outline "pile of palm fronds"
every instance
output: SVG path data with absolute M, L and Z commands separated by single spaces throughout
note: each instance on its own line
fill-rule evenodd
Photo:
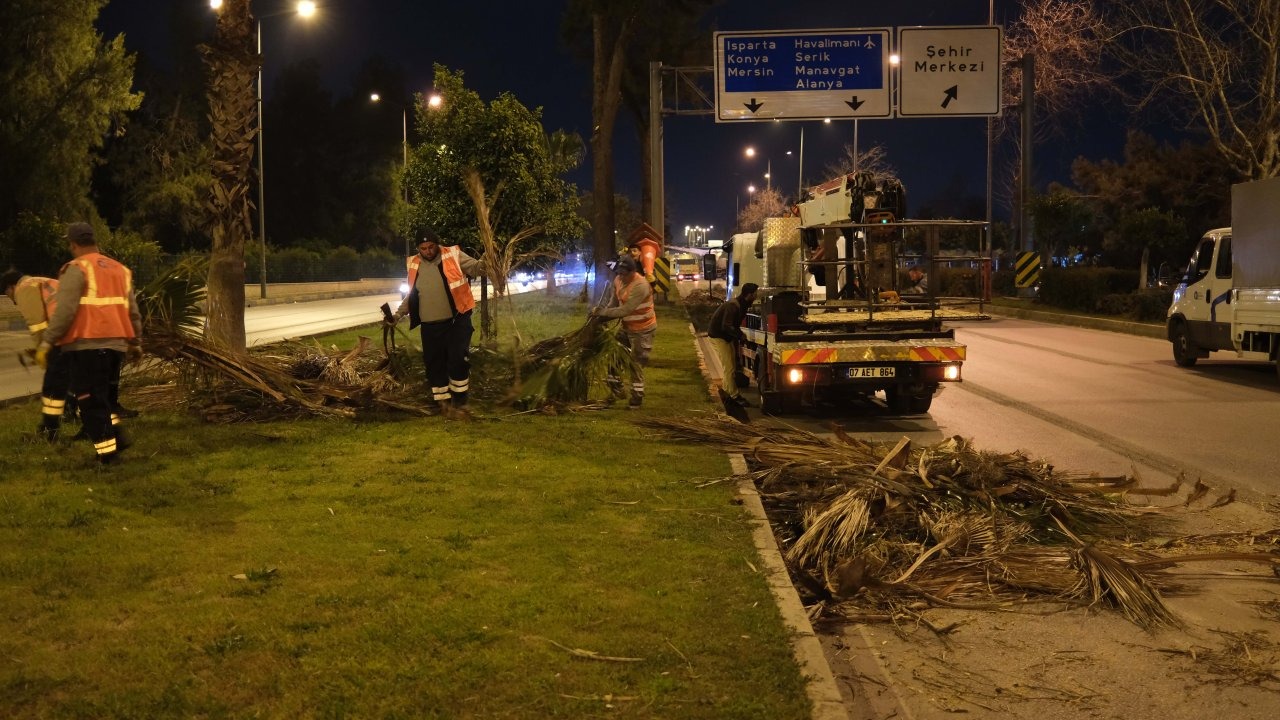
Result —
M 669 437 L 713 444 L 747 458 L 794 578 L 817 609 L 853 614 L 869 610 L 885 618 L 920 607 L 996 608 L 1023 601 L 1110 607 L 1143 627 L 1175 623 L 1161 596 L 1177 588 L 1166 568 L 1187 560 L 1234 559 L 1280 565 L 1280 556 L 1257 552 L 1177 557 L 1141 543 L 1169 530 L 1172 518 L 1161 508 L 1128 504 L 1126 495 L 1168 495 L 1178 488 L 1143 490 L 1132 477 L 1070 476 L 1024 454 L 983 452 L 958 436 L 929 447 L 915 447 L 905 438 L 895 446 L 866 443 L 838 431 L 832 439 L 797 430 L 782 430 L 710 418 L 647 418 L 640 423 Z
M 515 388 L 513 404 L 525 410 L 538 409 L 556 411 L 589 402 L 592 388 L 603 387 L 605 379 L 611 375 L 625 379 L 629 375 L 632 359 L 629 347 L 621 341 L 613 330 L 617 323 L 593 317 L 575 331 L 538 342 L 526 351 L 520 374 L 525 379 Z
M 200 339 L 184 335 L 152 334 L 147 337 L 148 352 L 166 362 L 150 374 L 170 391 L 163 394 L 155 385 L 138 393 L 140 404 L 182 405 L 215 422 L 227 422 L 282 419 L 312 415 L 354 417 L 360 410 L 389 409 L 424 415 L 421 392 L 395 376 L 388 358 L 369 352 L 370 340 L 362 337 L 354 349 L 323 348 L 317 343 L 286 343 L 272 346 L 268 352 L 234 353 Z
M 205 296 L 204 278 L 207 262 L 191 258 L 137 291 L 144 324 L 144 349 L 153 360 L 135 376 L 150 383 L 130 391 L 139 407 L 186 407 L 215 422 L 282 419 L 311 415 L 353 417 L 361 410 L 390 409 L 423 415 L 421 362 L 412 348 L 397 348 L 384 336 L 384 353 L 370 352 L 370 340 L 362 337 L 355 349 L 323 348 L 317 342 L 275 344 L 265 351 L 233 352 L 201 338 L 200 305 Z

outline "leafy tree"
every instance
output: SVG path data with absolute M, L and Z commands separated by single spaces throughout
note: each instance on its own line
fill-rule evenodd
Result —
M 1172 263 L 1173 253 L 1181 249 L 1183 234 L 1186 228 L 1185 221 L 1172 213 L 1154 208 L 1144 208 L 1139 210 L 1125 212 L 1114 229 L 1105 236 L 1103 243 L 1103 248 L 1110 264 L 1122 267 L 1139 267 L 1139 289 L 1145 286 L 1148 266 L 1152 257 L 1159 258 L 1161 262 Z
M 1079 157 L 1073 164 L 1073 185 L 1093 209 L 1094 223 L 1106 246 L 1116 248 L 1117 254 L 1108 258 L 1112 264 L 1130 267 L 1139 255 L 1126 249 L 1121 226 L 1125 219 L 1151 208 L 1179 221 L 1178 228 L 1167 227 L 1169 241 L 1149 245 L 1152 263 L 1181 263 L 1204 230 L 1229 224 L 1231 168 L 1213 146 L 1186 142 L 1176 145 L 1159 143 L 1152 137 L 1136 131 L 1129 134 L 1122 163 L 1110 160 L 1091 161 Z
M 111 137 L 106 145 L 107 163 L 94 176 L 94 190 L 99 210 L 114 225 L 159 243 L 169 254 L 191 249 L 208 250 L 209 240 L 204 226 L 206 197 L 212 180 L 204 76 L 197 47 L 208 33 L 208 8 L 188 3 L 167 4 L 170 50 L 160 60 L 140 56 L 134 84 L 145 92 L 141 107 L 131 118 L 129 132 Z
M 1092 224 L 1093 214 L 1087 203 L 1076 194 L 1060 186 L 1054 185 L 1047 194 L 1034 196 L 1030 201 L 1029 208 L 1037 233 L 1038 242 L 1041 249 L 1053 257 L 1063 257 L 1071 247 L 1091 247 L 1096 250 L 1098 244 Z
M 107 41 L 92 26 L 106 0 L 7 0 L 0 4 L 0 108 L 0 154 L 5 168 L 0 173 L 0 238 L 16 241 L 8 231 L 24 212 L 56 223 L 96 216 L 88 197 L 95 152 L 127 112 L 138 107 L 142 96 L 131 91 L 134 57 L 125 52 L 123 35 Z
M 541 123 L 541 109 L 529 110 L 508 92 L 487 103 L 464 85 L 462 73 L 436 65 L 434 87 L 444 100 L 439 108 L 418 105 L 417 131 L 421 142 L 413 148 L 406 179 L 415 201 L 408 213 L 409 230 L 430 226 L 442 237 L 482 254 L 487 274 L 497 294 L 504 294 L 510 270 L 529 260 L 554 254 L 581 231 L 581 222 L 576 213 L 576 188 L 559 176 L 566 168 L 567 156 L 552 153 L 552 146 L 564 144 L 564 138 L 550 140 Z
M 1189 117 L 1206 132 L 1211 144 L 1225 158 L 1238 178 L 1259 179 L 1280 176 L 1280 4 L 1274 0 L 1130 0 L 1113 4 L 1111 20 L 1128 42 L 1110 45 L 1123 64 L 1147 84 L 1139 106 L 1163 105 L 1174 110 L 1174 117 Z

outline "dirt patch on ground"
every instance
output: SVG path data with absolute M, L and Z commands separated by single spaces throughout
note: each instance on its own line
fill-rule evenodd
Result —
M 1038 614 L 1034 608 L 998 612 L 934 609 L 923 612 L 924 622 L 816 624 L 830 663 L 853 717 L 952 718 L 958 715 L 1043 720 L 1074 718 L 1123 718 L 1267 720 L 1280 716 L 1280 580 L 1268 569 L 1252 563 L 1214 562 L 1175 569 L 1188 592 L 1165 598 L 1182 626 L 1147 632 L 1114 613 L 1084 609 Z M 1186 515 L 1180 528 L 1189 535 L 1235 532 L 1280 526 L 1274 503 L 1240 503 Z

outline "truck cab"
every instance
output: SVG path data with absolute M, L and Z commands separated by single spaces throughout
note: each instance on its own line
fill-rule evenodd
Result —
M 1198 359 L 1207 358 L 1210 351 L 1232 348 L 1231 302 L 1232 281 L 1231 228 L 1219 228 L 1207 232 L 1197 244 L 1180 283 L 1175 289 L 1172 303 L 1167 316 L 1167 331 L 1176 364 L 1186 367 L 1194 365 Z

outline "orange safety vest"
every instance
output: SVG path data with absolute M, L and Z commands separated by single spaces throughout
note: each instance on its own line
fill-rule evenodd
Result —
M 135 334 L 130 316 L 130 298 L 132 294 L 132 272 L 119 262 L 98 253 L 88 253 L 68 262 L 63 269 L 73 265 L 79 267 L 84 276 L 85 286 L 74 321 L 65 335 L 58 341 L 58 345 L 65 345 L 84 339 L 134 338 Z
M 26 292 L 36 291 L 40 293 L 41 301 L 44 308 L 44 320 L 34 323 L 28 322 L 29 331 L 34 334 L 42 331 L 48 326 L 48 319 L 52 317 L 56 308 L 56 294 L 58 287 L 57 279 L 31 276 L 21 278 L 15 289 L 15 299 Z
M 475 308 L 475 301 L 470 285 L 469 279 L 461 269 L 459 259 L 461 252 L 458 246 L 441 246 L 440 250 L 445 281 L 453 298 L 456 311 L 460 315 Z M 408 285 L 411 290 L 416 287 L 416 281 L 421 260 L 421 255 L 415 255 L 407 259 L 408 275 Z
M 637 273 L 631 284 L 624 286 L 621 277 L 614 277 L 615 292 L 620 305 L 625 303 L 630 294 L 631 287 L 638 282 L 643 284 L 646 290 L 647 298 L 633 310 L 632 314 L 622 317 L 623 327 L 629 332 L 640 332 L 656 327 L 656 314 L 654 308 L 652 288 L 642 275 Z

